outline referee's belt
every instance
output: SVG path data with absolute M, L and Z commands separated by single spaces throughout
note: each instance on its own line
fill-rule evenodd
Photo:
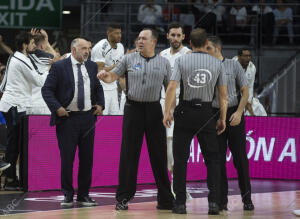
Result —
M 140 102 L 131 100 L 126 97 L 126 102 L 130 104 L 142 105 L 143 104 L 160 104 L 160 102 L 159 101 L 145 102 L 147 101 Z
M 212 107 L 212 102 L 204 102 L 200 99 L 193 99 L 189 101 L 184 100 L 180 100 L 180 103 L 178 103 L 184 106 L 189 106 L 195 108 L 210 107 Z

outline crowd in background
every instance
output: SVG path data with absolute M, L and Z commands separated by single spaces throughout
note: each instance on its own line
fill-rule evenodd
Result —
M 276 44 L 278 39 L 278 35 L 281 30 L 287 32 L 290 44 L 294 44 L 293 17 L 293 10 L 287 3 L 289 2 L 285 0 L 267 1 L 269 0 L 255 0 L 251 1 L 243 0 L 190 0 L 186 1 L 176 0 L 163 2 L 164 6 L 156 4 L 154 0 L 147 0 L 145 4 L 140 5 L 138 11 L 137 20 L 143 25 L 154 27 L 163 32 L 166 28 L 169 22 L 176 21 L 180 22 L 184 27 L 186 32 L 190 32 L 191 28 L 198 27 L 205 28 L 209 33 L 216 34 L 216 32 L 225 34 L 242 33 L 249 33 L 250 37 L 250 44 L 254 45 L 256 41 L 254 37 L 258 24 L 262 25 L 262 30 L 265 35 L 264 39 L 266 43 Z M 232 3 L 236 5 L 229 5 Z

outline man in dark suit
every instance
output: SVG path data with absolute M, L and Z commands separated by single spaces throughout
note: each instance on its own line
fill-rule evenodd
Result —
M 104 108 L 104 98 L 102 86 L 97 78 L 97 64 L 89 60 L 89 49 L 88 42 L 81 38 L 75 38 L 71 44 L 71 51 L 72 53 L 70 57 L 54 63 L 51 68 L 48 76 L 42 90 L 42 95 L 51 112 L 51 117 L 50 126 L 56 125 L 56 132 L 61 158 L 61 186 L 65 197 L 61 205 L 70 207 L 74 205 L 73 200 L 74 191 L 72 183 L 73 175 L 73 163 L 77 146 L 78 144 L 79 152 L 79 161 L 78 186 L 77 203 L 85 206 L 93 206 L 98 204 L 89 197 L 89 189 L 91 184 L 93 160 L 93 153 L 96 115 L 101 115 Z

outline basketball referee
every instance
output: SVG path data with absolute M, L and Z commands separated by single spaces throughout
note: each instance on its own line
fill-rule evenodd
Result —
M 245 121 L 243 113 L 249 97 L 248 84 L 246 75 L 242 67 L 239 62 L 231 59 L 227 59 L 222 56 L 222 43 L 220 39 L 215 36 L 208 37 L 208 44 L 207 49 L 208 53 L 214 56 L 222 61 L 226 71 L 228 94 L 228 107 L 226 121 L 227 126 L 225 132 L 218 136 L 218 140 L 221 151 L 221 197 L 220 208 L 223 210 L 227 210 L 228 197 L 227 199 L 228 191 L 228 184 L 226 172 L 226 163 L 227 143 L 232 154 L 233 162 L 238 174 L 238 180 L 242 198 L 244 205 L 244 210 L 254 210 L 254 206 L 251 199 L 251 189 L 249 173 L 249 162 L 247 157 L 246 146 Z M 214 98 L 213 103 L 214 112 L 217 112 L 219 107 L 219 102 L 217 98 Z
M 206 52 L 207 36 L 205 30 L 197 28 L 192 31 L 190 35 L 190 45 L 193 52 L 182 56 L 176 59 L 173 73 L 166 94 L 165 112 L 163 122 L 166 127 L 170 126 L 172 119 L 171 109 L 175 104 L 175 96 L 177 84 L 180 82 L 181 86 L 180 88 L 179 105 L 175 108 L 174 115 L 173 154 L 174 157 L 173 188 L 176 195 L 176 200 L 172 212 L 179 214 L 186 214 L 186 185 L 187 163 L 190 153 L 190 142 L 195 134 L 198 139 L 207 169 L 207 181 L 209 192 L 208 196 L 209 208 L 208 214 L 219 214 L 219 208 L 218 204 L 220 188 L 220 152 L 217 140 L 217 135 L 223 132 L 226 126 L 225 122 L 227 106 L 227 91 L 225 74 L 222 62 L 214 57 L 207 54 Z M 220 117 L 217 122 L 213 113 L 212 102 L 216 86 L 218 86 L 220 102 L 222 105 Z
M 158 191 L 157 198 L 157 209 L 172 209 L 173 197 L 171 192 L 167 169 L 167 158 L 166 131 L 162 123 L 163 116 L 160 102 L 160 94 L 162 85 L 168 85 L 171 74 L 171 69 L 168 59 L 155 54 L 155 47 L 157 42 L 158 34 L 153 30 L 149 29 L 145 29 L 139 33 L 138 42 L 138 52 L 125 55 L 121 62 L 110 72 L 102 71 L 98 74 L 98 78 L 107 83 L 115 81 L 119 77 L 125 75 L 126 79 L 127 94 L 127 98 L 124 110 L 121 150 L 119 168 L 119 183 L 116 195 L 117 202 L 116 210 L 128 210 L 128 201 L 132 199 L 136 191 L 137 173 L 140 154 L 144 133 L 145 133 L 150 160 Z

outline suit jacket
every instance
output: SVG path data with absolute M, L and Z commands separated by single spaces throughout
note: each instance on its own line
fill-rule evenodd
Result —
M 71 57 L 53 63 L 43 87 L 42 88 L 42 96 L 45 101 L 51 112 L 51 116 L 50 125 L 52 126 L 59 123 L 61 120 L 61 118 L 57 116 L 56 111 L 61 107 L 66 108 L 71 102 L 74 96 L 74 92 L 75 86 L 73 69 L 72 68 Z M 100 105 L 104 108 L 104 96 L 103 89 L 97 77 L 97 73 L 98 71 L 96 63 L 89 60 L 85 62 L 85 66 L 89 75 L 90 81 L 91 97 L 91 101 L 92 105 Z

